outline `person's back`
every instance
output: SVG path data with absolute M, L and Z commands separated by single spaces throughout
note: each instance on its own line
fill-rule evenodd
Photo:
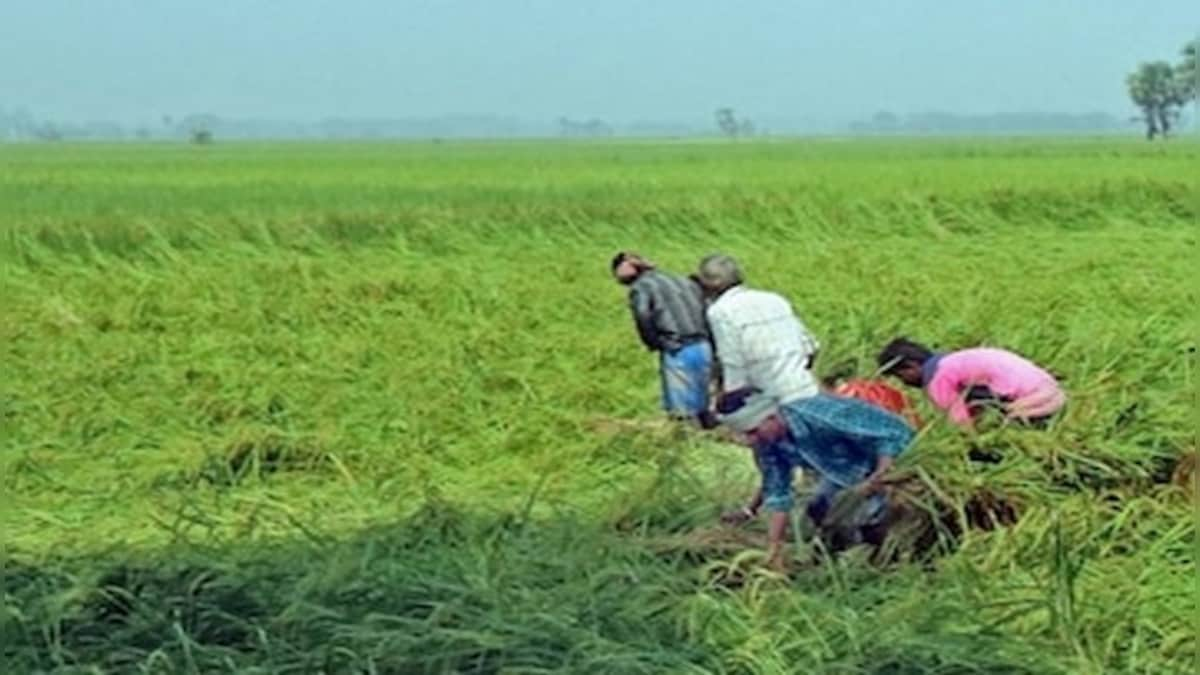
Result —
M 1052 413 L 1060 407 L 1064 397 L 1054 377 L 1027 359 L 1007 350 L 981 347 L 956 351 L 931 359 L 926 366 L 928 373 L 925 386 L 928 395 L 935 404 L 950 411 L 953 420 L 962 423 L 969 422 L 972 417 L 971 404 L 972 390 L 978 387 L 986 387 L 983 397 L 991 396 L 1004 406 L 1010 415 L 1016 417 L 1039 418 Z
M 611 262 L 612 273 L 617 281 L 628 287 L 629 305 L 639 337 L 647 349 L 659 354 L 663 409 L 675 418 L 693 418 L 703 426 L 710 426 L 711 417 L 708 411 L 708 390 L 712 368 L 712 350 L 704 313 L 702 288 L 694 280 L 660 272 L 651 262 L 632 252 L 619 252 Z
M 654 270 L 650 270 L 641 274 L 630 286 L 631 301 L 636 312 L 640 309 L 652 322 L 656 339 L 654 347 L 661 351 L 671 352 L 696 341 L 708 339 L 702 289 L 691 279 Z
M 1053 376 L 1026 358 L 1005 349 L 981 347 L 954 351 L 942 356 L 934 369 L 934 374 L 927 386 L 969 382 L 973 385 L 988 386 L 995 394 L 1013 399 L 1020 398 L 1046 386 L 1057 386 Z
M 878 361 L 882 373 L 895 376 L 908 386 L 924 389 L 932 402 L 946 411 L 952 421 L 963 426 L 971 426 L 977 414 L 987 408 L 998 408 L 1010 419 L 1035 426 L 1041 426 L 1062 409 L 1066 402 L 1066 396 L 1053 376 L 1026 358 L 1004 349 L 981 347 L 946 353 L 935 353 L 926 346 L 899 336 L 881 350 Z
M 785 298 L 774 293 L 737 286 L 726 290 L 707 310 L 708 321 L 723 369 L 726 391 L 751 385 L 784 403 L 818 394 L 819 387 L 809 369 L 818 345 Z
M 922 421 L 906 395 L 902 392 L 879 380 L 853 378 L 840 383 L 832 384 L 829 389 L 835 395 L 859 399 L 877 406 L 887 411 L 905 418 L 913 428 L 921 427 Z

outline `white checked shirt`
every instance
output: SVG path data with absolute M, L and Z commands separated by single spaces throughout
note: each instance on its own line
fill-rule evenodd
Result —
M 778 294 L 736 286 L 727 291 L 708 307 L 706 315 L 722 369 L 725 392 L 752 385 L 783 403 L 818 395 L 818 383 L 807 366 L 809 358 L 819 349 L 819 344 L 796 315 L 788 301 Z

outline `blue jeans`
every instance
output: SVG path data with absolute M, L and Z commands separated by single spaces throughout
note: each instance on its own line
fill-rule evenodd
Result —
M 709 383 L 713 362 L 712 349 L 708 341 L 697 341 L 672 352 L 662 352 L 660 356 L 660 369 L 662 388 L 662 406 L 665 411 L 673 416 L 686 417 L 694 417 L 707 410 L 709 399 Z

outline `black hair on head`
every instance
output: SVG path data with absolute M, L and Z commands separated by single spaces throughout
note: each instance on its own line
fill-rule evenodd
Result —
M 906 363 L 913 363 L 920 365 L 933 356 L 933 352 L 923 344 L 910 340 L 905 337 L 897 337 L 887 344 L 881 351 L 877 358 L 878 364 L 884 374 L 893 374 L 898 367 Z

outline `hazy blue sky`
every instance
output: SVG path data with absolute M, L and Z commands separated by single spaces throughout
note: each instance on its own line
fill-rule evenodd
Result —
M 1140 60 L 1176 58 L 1183 43 L 1200 32 L 1200 0 L 725 0 L 259 0 L 0 0 L 0 107 L 26 106 L 36 114 L 64 119 L 158 120 L 163 113 L 213 112 L 225 116 L 315 119 L 327 116 L 431 116 L 446 113 L 491 113 L 535 119 L 598 116 L 617 121 L 641 119 L 710 120 L 713 108 L 726 103 L 759 118 L 853 118 L 885 108 L 899 112 L 1092 111 L 1127 113 L 1122 77 Z

